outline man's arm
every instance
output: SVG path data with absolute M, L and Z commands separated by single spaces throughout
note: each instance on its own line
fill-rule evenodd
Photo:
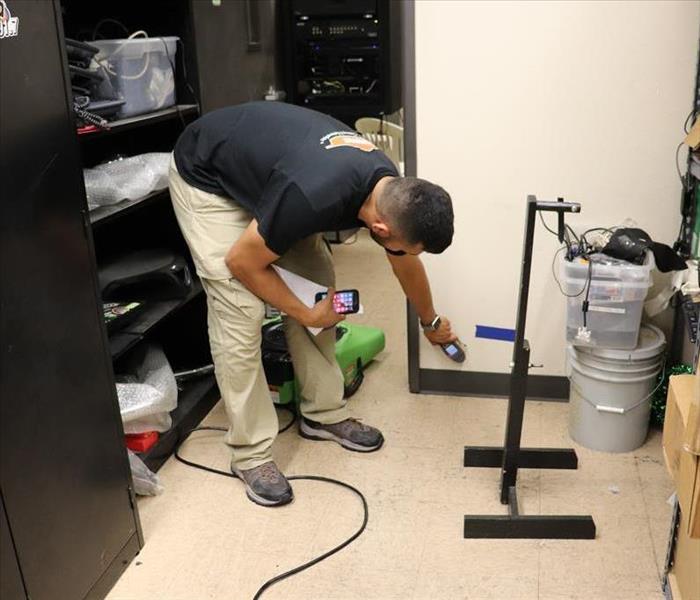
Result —
M 422 323 L 430 323 L 436 315 L 433 303 L 429 282 L 423 265 L 419 257 L 409 254 L 398 256 L 387 253 L 387 257 L 398 280 L 406 296 L 418 314 Z M 429 331 L 425 332 L 426 337 L 433 343 L 440 344 L 455 340 L 457 336 L 452 333 L 450 323 L 447 318 L 441 317 L 440 329 L 433 332 Z
M 271 265 L 279 256 L 267 248 L 264 240 L 258 231 L 258 222 L 254 219 L 226 255 L 225 261 L 230 273 L 255 295 L 300 322 L 303 326 L 329 328 L 345 318 L 334 312 L 332 302 L 333 290 L 329 290 L 327 298 L 310 308 L 299 300 L 282 280 Z

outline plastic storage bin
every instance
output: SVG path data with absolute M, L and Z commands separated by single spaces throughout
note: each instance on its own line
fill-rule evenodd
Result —
M 589 274 L 589 261 L 579 257 L 572 261 L 563 260 L 560 269 L 563 290 L 568 295 L 567 308 L 566 340 L 574 345 L 618 349 L 634 349 L 637 345 L 644 301 L 651 285 L 651 271 L 654 267 L 652 260 L 643 265 L 636 265 L 600 254 L 590 256 L 592 264 L 590 288 L 588 296 L 589 303 L 586 326 L 591 335 L 587 338 L 579 335 L 579 328 L 583 326 L 583 303 L 586 297 L 586 290 Z
M 118 117 L 122 118 L 138 115 L 173 106 L 176 102 L 175 91 L 175 76 L 174 69 L 178 37 L 162 37 L 157 38 L 142 38 L 91 41 L 100 51 L 96 58 L 106 69 L 116 92 L 126 101 L 121 108 Z

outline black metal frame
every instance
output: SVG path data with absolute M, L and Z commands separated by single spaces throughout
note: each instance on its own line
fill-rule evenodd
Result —
M 559 202 L 538 202 L 535 196 L 528 196 L 516 332 L 510 381 L 510 393 L 504 445 L 500 447 L 480 447 L 466 446 L 464 450 L 464 467 L 500 467 L 502 475 L 500 497 L 501 503 L 509 506 L 509 515 L 468 515 L 464 517 L 464 538 L 528 538 L 551 539 L 595 539 L 595 525 L 591 516 L 529 516 L 521 515 L 518 507 L 516 487 L 518 468 L 576 469 L 578 462 L 574 449 L 522 449 L 520 445 L 530 363 L 530 345 L 525 337 L 525 331 L 536 214 L 538 210 L 558 212 L 559 218 L 559 237 L 563 240 L 564 230 L 563 213 L 568 212 L 580 212 L 580 204 Z

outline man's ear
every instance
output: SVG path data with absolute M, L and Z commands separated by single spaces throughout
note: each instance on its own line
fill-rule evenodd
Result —
M 387 224 L 381 221 L 377 221 L 371 224 L 371 228 L 372 232 L 379 237 L 383 239 L 388 239 L 391 235 L 390 229 Z

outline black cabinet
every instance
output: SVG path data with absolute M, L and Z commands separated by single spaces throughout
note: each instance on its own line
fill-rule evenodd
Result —
M 282 89 L 283 82 L 280 73 L 277 48 L 278 12 L 275 0 L 239 0 L 216 3 L 191 0 L 193 30 L 197 48 L 196 54 L 199 85 L 203 112 L 229 105 L 255 100 L 262 100 L 270 87 Z
M 103 598 L 143 545 L 114 381 L 133 353 L 151 341 L 162 347 L 174 371 L 210 364 L 203 288 L 197 279 L 185 298 L 150 302 L 135 320 L 116 332 L 106 330 L 97 276 L 100 266 L 119 254 L 152 247 L 168 248 L 192 263 L 173 214 L 167 190 L 88 212 L 82 170 L 118 156 L 171 151 L 182 129 L 198 115 L 201 102 L 209 108 L 260 97 L 267 86 L 274 83 L 274 1 L 214 4 L 197 0 L 128 0 L 97 2 L 90 0 L 10 0 L 9 9 L 19 25 L 18 35 L 0 38 L 0 479 L 0 598 L 64 599 Z M 141 29 L 153 36 L 179 36 L 175 85 L 179 105 L 112 123 L 109 131 L 75 130 L 64 37 L 90 41 L 98 27 L 109 27 L 117 21 L 116 37 Z M 155 471 L 168 459 L 181 433 L 197 425 L 219 397 L 212 375 L 180 384 L 177 409 L 171 413 L 173 425 L 142 458 Z M 246 34 L 236 56 L 227 51 L 227 39 Z
M 19 35 L 0 40 L 0 138 L 1 142 L 0 269 L 0 485 L 6 518 L 2 528 L 3 565 L 17 563 L 27 595 L 34 600 L 100 597 L 140 548 L 140 526 L 131 491 L 131 479 L 96 283 L 93 247 L 80 168 L 80 153 L 69 108 L 64 49 L 61 44 L 59 5 L 43 0 L 11 2 L 12 15 L 19 19 Z M 10 575 L 8 585 L 17 591 L 16 578 Z

